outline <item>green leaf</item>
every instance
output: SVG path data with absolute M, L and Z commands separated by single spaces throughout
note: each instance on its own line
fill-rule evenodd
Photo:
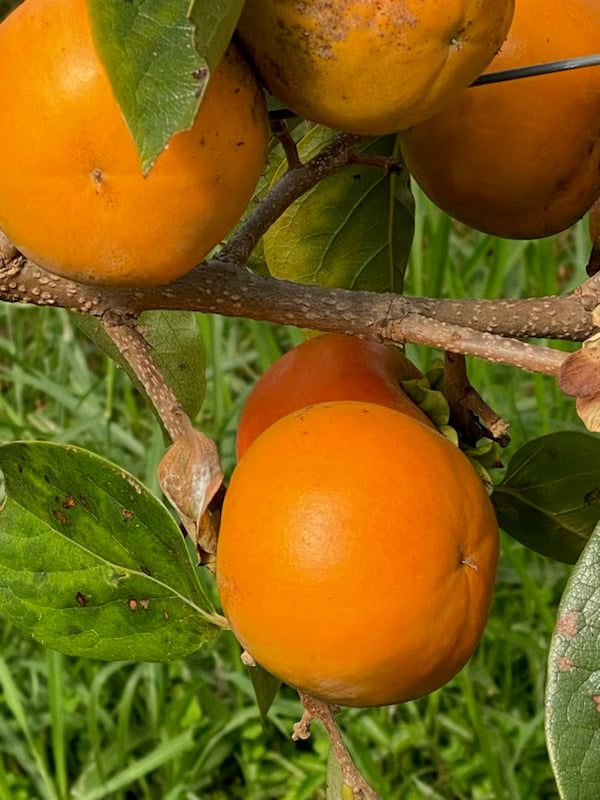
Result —
M 140 484 L 117 466 L 79 448 L 45 443 L 16 443 L 0 446 L 0 469 L 3 473 L 6 495 L 0 513 L 0 612 L 15 625 L 31 632 L 35 639 L 66 654 L 110 660 L 132 659 L 154 661 L 170 661 L 191 654 L 216 635 L 214 612 L 203 591 L 182 534 L 167 509 Z
M 244 4 L 244 0 L 193 0 L 189 6 L 189 15 L 196 27 L 195 38 L 196 49 L 206 60 L 211 72 L 215 69 L 226 50 L 233 35 Z
M 566 431 L 554 433 L 533 440 L 520 449 L 511 460 L 504 480 L 495 488 L 492 498 L 501 528 L 516 539 L 538 553 L 568 563 L 575 563 L 600 517 L 600 439 L 590 434 Z
M 558 617 L 549 652 L 546 694 L 546 731 L 548 751 L 560 794 L 561 800 L 596 800 L 600 795 L 600 760 L 598 756 L 598 742 L 600 735 L 600 525 L 594 532 L 571 575 L 559 607 Z
M 305 283 L 362 290 L 400 292 L 413 234 L 414 203 L 407 172 L 387 174 L 379 167 L 352 164 L 324 180 L 292 204 L 264 235 L 264 251 L 269 270 L 274 277 Z M 317 125 L 299 143 L 299 154 L 303 161 L 315 155 L 336 136 L 333 131 Z M 395 135 L 364 140 L 358 151 L 367 156 L 399 157 L 399 150 Z M 277 172 L 275 181 L 285 168 L 284 163 Z
M 140 316 L 140 324 L 147 340 L 152 348 L 155 361 L 166 381 L 176 395 L 181 406 L 190 418 L 194 419 L 200 410 L 205 394 L 205 369 L 203 341 L 198 327 L 196 315 L 192 312 L 176 311 L 147 311 Z M 136 374 L 97 319 L 88 315 L 73 313 L 71 316 L 75 324 L 104 352 L 126 371 L 137 389 L 145 396 L 154 412 L 155 410 Z
M 109 76 L 114 93 L 134 139 L 143 172 L 148 172 L 172 135 L 192 125 L 210 77 L 227 48 L 244 0 L 203 0 L 190 7 L 190 0 L 129 0 L 125 2 L 110 0 L 87 0 L 95 46 Z
M 264 724 L 269 709 L 281 686 L 281 681 L 263 668 L 257 664 L 253 666 L 248 666 L 248 672 L 255 694 L 260 715 L 261 721 Z
M 330 747 L 328 758 L 327 773 L 327 789 L 326 800 L 357 800 L 353 789 L 344 782 L 340 763 L 334 748 Z

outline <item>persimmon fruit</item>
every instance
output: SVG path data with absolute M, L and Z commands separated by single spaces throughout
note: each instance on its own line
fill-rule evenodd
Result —
M 268 90 L 298 115 L 333 128 L 353 133 L 371 135 L 395 132 L 430 116 L 478 76 L 491 60 L 507 34 L 514 8 L 514 0 L 445 0 L 429 4 L 421 0 L 307 0 L 246 0 L 238 25 L 238 32 Z
M 404 413 L 375 403 L 342 400 L 317 404 L 285 416 L 269 427 L 252 443 L 234 470 L 225 498 L 217 549 L 217 584 L 224 612 L 239 642 L 260 665 L 290 685 L 332 703 L 353 706 L 371 706 L 400 702 L 432 692 L 453 677 L 464 665 L 479 642 L 490 609 L 498 556 L 497 524 L 491 503 L 467 456 L 442 435 Z
M 408 169 L 419 186 L 438 207 L 477 230 L 507 238 L 540 238 L 565 230 L 585 214 L 600 192 L 600 67 L 595 66 L 468 88 L 428 120 L 401 133 L 401 149 Z M 498 71 L 600 52 L 600 5 L 593 0 L 519 0 L 508 37 L 486 71 Z
M 94 48 L 85 0 L 26 0 L 0 24 L 0 226 L 23 253 L 50 271 L 82 281 L 121 285 L 166 284 L 193 268 L 215 247 L 241 217 L 264 167 L 269 127 L 264 96 L 248 64 L 232 45 L 215 71 L 192 128 L 174 135 L 148 174 L 143 176 L 132 138 Z
M 422 374 L 398 348 L 344 334 L 331 333 L 316 336 L 291 349 L 266 370 L 254 386 L 243 407 L 237 431 L 236 447 L 238 460 L 258 435 L 281 417 L 315 403 L 334 400 L 361 400 L 387 406 L 403 412 L 429 426 L 433 426 L 428 417 L 409 398 L 401 387 L 401 381 L 421 378 Z

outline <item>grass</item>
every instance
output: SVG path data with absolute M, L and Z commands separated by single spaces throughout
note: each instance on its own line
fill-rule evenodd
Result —
M 175 664 L 107 663 L 63 656 L 45 649 L 7 623 L 0 622 L 0 800 L 310 800 L 324 800 L 328 741 L 317 727 L 310 741 L 296 746 L 289 737 L 301 710 L 294 692 L 281 691 L 262 728 L 250 683 L 239 659 L 239 648 L 229 633 L 221 635 L 214 647 Z M 544 749 L 543 696 L 546 654 L 556 609 L 569 569 L 530 552 L 505 536 L 493 612 L 480 647 L 467 668 L 445 688 L 419 701 L 379 709 L 342 711 L 339 720 L 360 769 L 386 800 L 521 800 L 558 798 Z M 161 432 L 125 376 L 76 331 L 68 314 L 61 311 L 4 305 L 0 309 L 0 441 L 35 439 L 77 443 L 118 462 L 156 491 L 156 466 L 164 450 Z M 410 261 L 409 293 L 455 296 L 513 296 L 552 293 L 568 288 L 583 280 L 588 243 L 583 224 L 564 236 L 541 242 L 506 242 L 469 231 L 435 212 L 421 196 L 417 204 L 417 241 Z M 297 330 L 259 323 L 198 315 L 208 362 L 207 396 L 197 424 L 219 442 L 226 472 L 233 467 L 236 420 L 252 383 L 279 354 L 302 338 Z M 511 421 L 512 450 L 534 437 L 557 429 L 580 428 L 572 400 L 561 395 L 551 379 L 470 360 L 470 378 L 492 406 Z M 408 353 L 425 368 L 438 354 L 411 346 Z

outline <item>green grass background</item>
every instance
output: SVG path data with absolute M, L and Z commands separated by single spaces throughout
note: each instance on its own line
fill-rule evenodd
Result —
M 221 634 L 215 646 L 177 664 L 107 663 L 61 656 L 38 645 L 27 635 L 0 620 L 0 800 L 268 800 L 326 800 L 327 739 L 317 725 L 309 742 L 293 744 L 289 734 L 302 711 L 294 691 L 283 689 L 261 727 L 249 679 L 239 660 L 239 648 L 231 635 Z M 444 688 L 419 701 L 371 710 L 342 710 L 339 721 L 359 768 L 385 800 L 453 799 L 460 800 L 551 800 L 558 798 L 545 751 L 543 697 L 547 649 L 557 606 L 569 568 L 531 553 L 505 535 L 492 615 L 479 649 L 464 671 Z M 65 311 L 0 305 L 0 440 L 37 439 L 79 444 L 120 463 L 157 492 L 156 468 L 163 452 L 162 433 L 124 374 L 77 331 Z M 412 251 L 407 290 L 411 294 L 464 297 L 531 296 L 565 291 L 584 279 L 589 243 L 585 222 L 560 236 L 538 242 L 509 242 L 478 234 L 449 220 L 418 194 L 415 245 Z M 302 337 L 296 329 L 198 314 L 206 349 L 209 385 L 197 425 L 218 441 L 227 472 L 232 468 L 235 430 L 240 409 L 251 386 L 269 364 Z M 470 378 L 489 403 L 511 422 L 511 451 L 533 437 L 560 429 L 581 429 L 572 400 L 561 395 L 552 379 L 470 360 Z M 424 369 L 440 354 L 409 345 L 409 355 Z

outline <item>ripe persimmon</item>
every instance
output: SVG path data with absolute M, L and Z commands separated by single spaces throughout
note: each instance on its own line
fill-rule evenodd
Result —
M 493 508 L 480 480 L 466 456 L 444 436 L 407 415 L 384 406 L 357 401 L 337 401 L 310 406 L 276 421 L 253 442 L 235 469 L 225 498 L 217 549 L 217 584 L 224 612 L 239 642 L 261 666 L 292 686 L 334 704 L 368 706 L 400 702 L 429 693 L 444 684 L 462 668 L 478 644 L 489 613 L 498 558 L 497 526 Z
M 93 45 L 85 0 L 26 0 L 0 24 L 0 226 L 24 254 L 51 271 L 82 281 L 128 285 L 167 283 L 193 268 L 227 234 L 243 213 L 263 169 L 269 129 L 264 97 L 255 77 L 238 50 L 231 46 L 215 71 L 192 128 L 174 135 L 148 175 L 143 176 L 132 138 Z
M 292 0 L 246 0 L 238 25 L 238 32 L 267 88 L 298 115 L 343 131 L 369 135 L 395 132 L 430 116 L 480 74 L 492 58 L 507 34 L 514 8 L 514 0 L 446 0 L 429 4 L 421 0 L 378 0 L 335 0 L 307 2 Z
M 406 165 L 420 187 L 435 204 L 459 220 L 479 230 L 507 238 L 540 238 L 566 229 L 582 217 L 600 193 L 600 67 L 596 66 L 468 88 L 430 119 L 401 134 L 401 148 Z M 486 71 L 491 72 L 592 54 L 600 52 L 600 5 L 589 0 L 519 0 L 507 40 Z
M 361 400 L 388 406 L 411 416 L 432 427 L 431 421 L 410 399 L 401 388 L 400 381 L 419 378 L 423 375 L 398 348 L 341 334 L 331 333 L 311 338 L 284 354 L 261 376 L 251 391 L 243 407 L 237 431 L 236 447 L 238 460 L 258 435 L 281 417 L 315 403 L 334 400 Z

